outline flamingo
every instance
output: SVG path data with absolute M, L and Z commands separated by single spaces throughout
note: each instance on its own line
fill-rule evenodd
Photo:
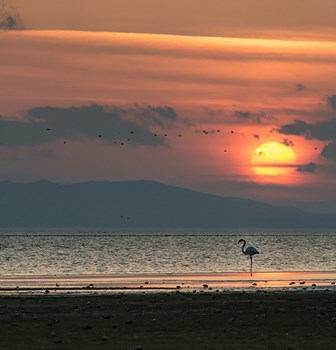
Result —
M 250 257 L 251 264 L 250 267 L 250 273 L 252 277 L 252 263 L 253 255 L 258 254 L 259 254 L 258 250 L 255 247 L 251 246 L 247 247 L 244 251 L 245 244 L 246 246 L 246 241 L 244 239 L 240 239 L 238 242 L 239 245 L 242 241 L 243 242 L 242 249 L 243 254 L 245 255 L 249 255 Z

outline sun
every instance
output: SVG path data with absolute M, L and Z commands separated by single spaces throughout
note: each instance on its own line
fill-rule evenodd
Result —
M 252 164 L 254 172 L 259 175 L 272 178 L 277 177 L 283 177 L 289 175 L 293 170 L 293 168 L 296 162 L 296 157 L 294 152 L 291 147 L 285 145 L 281 143 L 275 142 L 269 142 L 261 145 L 254 151 L 252 158 Z

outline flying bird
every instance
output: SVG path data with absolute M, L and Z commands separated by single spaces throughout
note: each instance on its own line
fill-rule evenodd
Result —
M 259 254 L 258 250 L 255 247 L 251 246 L 247 247 L 244 251 L 245 244 L 246 246 L 246 241 L 244 239 L 240 239 L 238 242 L 238 244 L 242 243 L 243 241 L 242 250 L 243 254 L 245 255 L 249 255 L 250 257 L 251 264 L 250 265 L 250 273 L 252 277 L 252 273 L 253 255 L 258 254 Z

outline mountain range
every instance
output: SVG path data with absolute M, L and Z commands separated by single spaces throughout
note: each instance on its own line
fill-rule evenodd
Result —
M 274 204 L 282 206 L 292 206 L 300 209 L 304 211 L 312 213 L 325 214 L 335 214 L 336 216 L 336 200 L 313 201 L 304 201 L 286 200 L 282 200 L 274 203 Z
M 5 228 L 15 227 L 34 228 L 94 227 L 119 228 L 257 228 L 277 228 L 336 227 L 336 215 L 309 213 L 293 206 L 279 206 L 241 198 L 230 198 L 213 195 L 150 181 L 100 182 L 88 182 L 62 185 L 46 181 L 42 181 L 31 183 L 16 183 L 4 180 L 0 185 L 0 227 Z

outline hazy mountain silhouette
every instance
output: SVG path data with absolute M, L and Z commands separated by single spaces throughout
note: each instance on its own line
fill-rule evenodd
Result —
M 336 214 L 336 200 L 314 201 L 309 201 L 305 202 L 292 200 L 282 200 L 274 203 L 281 206 L 292 206 L 300 209 L 304 211 L 312 213 L 325 214 Z
M 109 182 L 90 182 L 67 185 L 61 185 L 44 181 L 24 184 L 5 181 L 0 183 L 0 227 L 136 227 L 155 227 L 159 228 L 168 227 L 196 227 L 200 228 L 241 227 L 336 227 L 336 215 L 308 214 L 296 208 L 290 207 L 281 207 L 250 200 L 237 198 L 225 198 L 149 181 Z

